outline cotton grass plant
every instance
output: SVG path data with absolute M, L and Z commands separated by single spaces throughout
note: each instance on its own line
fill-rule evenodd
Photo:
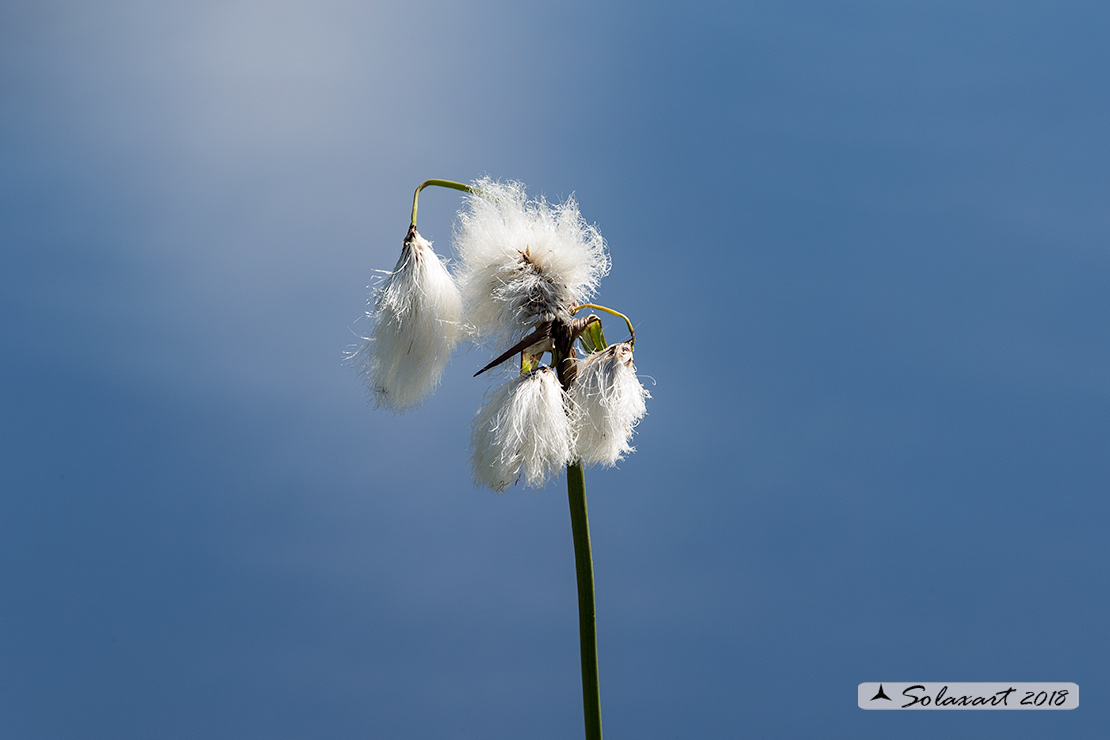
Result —
M 500 353 L 475 376 L 513 361 L 509 379 L 491 392 L 472 423 L 472 463 L 475 483 L 500 493 L 518 482 L 538 489 L 566 468 L 577 576 L 585 727 L 587 740 L 602 738 L 596 640 L 593 576 L 583 464 L 613 465 L 633 450 L 630 437 L 646 411 L 647 392 L 637 378 L 633 363 L 634 331 L 631 320 L 615 310 L 589 302 L 611 266 L 608 251 L 598 229 L 583 219 L 573 198 L 554 204 L 528 197 L 522 184 L 483 179 L 467 184 L 443 180 L 425 180 L 414 193 L 411 223 L 395 268 L 378 283 L 370 303 L 371 333 L 351 355 L 376 404 L 400 413 L 420 404 L 435 392 L 456 343 L 464 339 Z M 458 260 L 452 273 L 416 229 L 419 194 L 428 186 L 452 188 L 466 193 L 454 237 Z M 607 344 L 599 317 L 585 308 L 623 318 L 630 335 L 626 342 Z
M 358 353 L 358 364 L 378 405 L 385 405 L 396 411 L 403 411 L 421 403 L 435 390 L 458 339 L 462 312 L 461 295 L 446 267 L 432 249 L 431 243 L 421 237 L 413 225 L 406 237 L 396 266 L 380 286 L 370 316 L 373 321 L 372 333 Z

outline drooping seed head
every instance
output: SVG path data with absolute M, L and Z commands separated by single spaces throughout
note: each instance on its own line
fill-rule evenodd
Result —
M 638 380 L 633 363 L 632 346 L 628 343 L 620 343 L 579 360 L 577 366 L 577 376 L 570 389 L 576 437 L 576 457 L 586 464 L 596 463 L 611 466 L 634 449 L 630 442 L 635 427 L 646 413 L 646 400 L 650 395 Z
M 554 371 L 546 366 L 515 377 L 496 390 L 476 416 L 472 428 L 472 460 L 476 482 L 501 492 L 521 476 L 532 487 L 539 488 L 570 460 L 574 444 L 572 428 L 567 412 L 567 400 Z
M 381 284 L 374 295 L 372 308 L 367 314 L 373 322 L 373 330 L 352 357 L 378 405 L 384 405 L 396 411 L 406 410 L 424 401 L 436 388 L 460 333 L 462 301 L 456 284 L 428 241 L 412 228 L 405 240 L 396 267 Z

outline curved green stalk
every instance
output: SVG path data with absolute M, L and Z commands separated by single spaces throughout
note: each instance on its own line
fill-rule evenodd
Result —
M 417 212 L 418 198 L 420 193 L 425 187 L 434 186 L 449 188 L 458 190 L 469 193 L 473 193 L 475 189 L 466 184 L 453 181 L 438 179 L 429 179 L 420 184 L 416 189 L 414 196 L 411 222 L 411 226 L 415 228 L 417 221 Z
M 634 345 L 635 337 L 635 332 L 631 320 L 623 314 L 617 311 L 601 305 L 587 303 L 578 305 L 572 312 L 572 315 L 585 308 L 596 309 L 621 318 L 625 320 L 630 333 L 630 338 L 629 343 Z
M 602 740 L 602 733 L 598 669 L 594 585 L 588 517 L 582 463 L 577 462 L 567 465 L 568 496 L 570 508 L 576 567 L 579 610 L 580 641 L 585 731 L 586 740 Z

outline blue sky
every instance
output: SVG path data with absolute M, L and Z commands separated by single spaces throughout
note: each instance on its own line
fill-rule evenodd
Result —
M 472 487 L 467 428 L 489 384 L 469 376 L 489 358 L 460 351 L 431 401 L 402 417 L 372 408 L 342 352 L 357 337 L 372 272 L 395 264 L 416 184 L 429 177 L 518 179 L 552 200 L 572 194 L 607 239 L 614 264 L 597 297 L 637 323 L 637 366 L 653 394 L 632 455 L 615 470 L 587 470 L 597 589 L 603 717 L 609 737 L 1099 738 L 1110 721 L 1102 696 L 1110 666 L 1107 522 L 1110 472 L 1110 210 L 1110 60 L 1104 4 L 1063 2 L 548 4 L 410 2 L 8 2 L 0 12 L 0 538 L 0 734 L 14 738 L 565 738 L 581 734 L 574 566 L 563 480 L 498 496 Z M 855 685 L 874 680 L 1078 682 L 1084 696 L 1075 712 L 876 714 L 855 707 Z M 448 255 L 457 193 L 428 190 L 421 200 L 421 231 Z

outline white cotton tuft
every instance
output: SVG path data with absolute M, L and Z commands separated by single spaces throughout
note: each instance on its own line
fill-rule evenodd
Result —
M 366 314 L 374 321 L 373 331 L 352 357 L 379 406 L 384 405 L 401 412 L 421 403 L 435 390 L 458 338 L 462 303 L 459 291 L 448 271 L 432 249 L 431 243 L 424 239 L 413 229 L 405 241 L 397 264 L 376 292 L 373 309 Z
M 586 464 L 596 463 L 611 466 L 634 449 L 629 443 L 634 429 L 646 412 L 645 400 L 650 397 L 636 376 L 630 343 L 614 344 L 603 351 L 588 356 L 578 362 L 576 379 L 570 389 L 576 437 L 576 457 Z
M 584 221 L 572 196 L 561 204 L 549 204 L 543 199 L 528 201 L 523 184 L 517 182 L 501 183 L 485 178 L 472 184 L 476 191 L 467 197 L 465 209 L 460 213 L 455 238 L 461 264 L 457 274 L 471 328 L 479 338 L 490 337 L 512 345 L 536 322 L 560 316 L 567 320 L 574 305 L 588 301 L 611 266 L 605 243 L 596 227 Z
M 498 389 L 476 416 L 472 430 L 472 458 L 476 482 L 500 492 L 516 481 L 519 472 L 530 486 L 538 488 L 570 460 L 573 448 L 573 433 L 567 413 L 567 400 L 554 371 L 546 366 L 520 375 Z

